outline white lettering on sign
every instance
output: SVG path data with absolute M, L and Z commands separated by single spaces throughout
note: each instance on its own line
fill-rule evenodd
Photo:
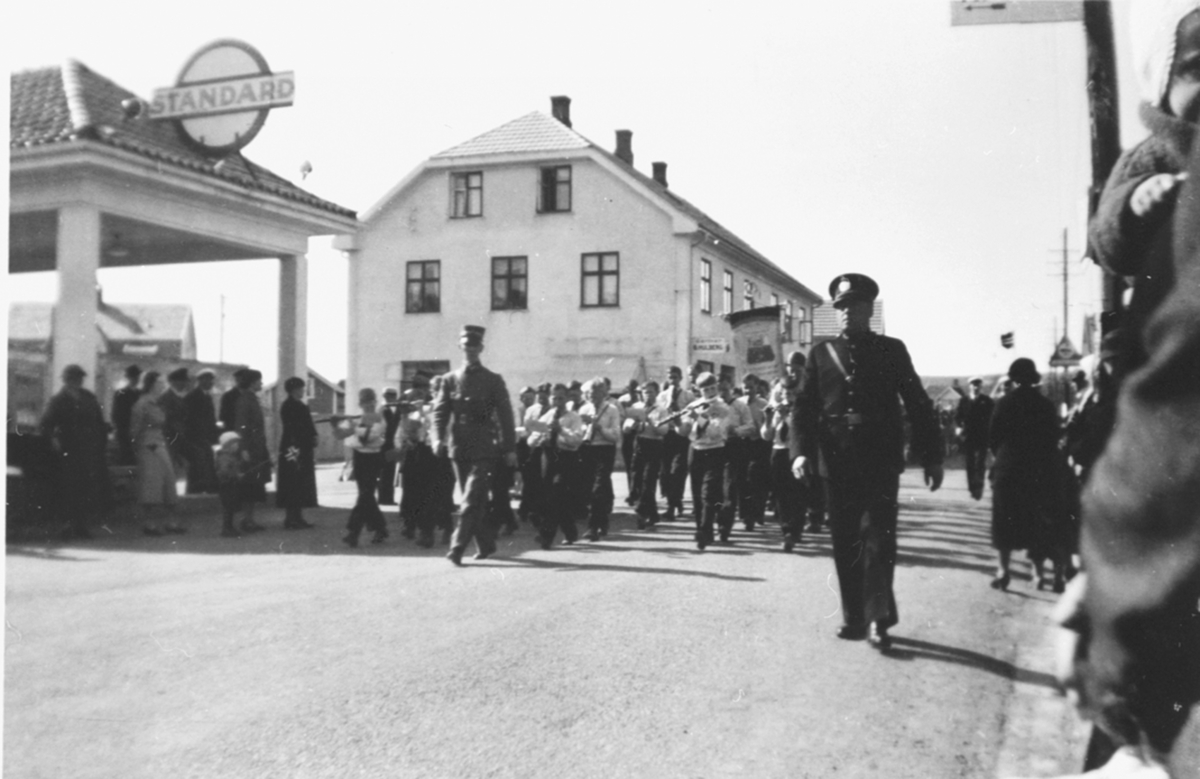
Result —
M 150 117 L 154 119 L 180 118 L 218 115 L 293 105 L 295 84 L 293 71 L 190 85 L 185 85 L 155 90 L 150 106 Z

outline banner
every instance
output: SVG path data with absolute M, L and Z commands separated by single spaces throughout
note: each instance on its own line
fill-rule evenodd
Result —
M 751 373 L 764 380 L 771 381 L 785 374 L 781 334 L 781 306 L 771 306 L 733 313 L 727 316 L 732 328 L 734 358 L 739 382 Z

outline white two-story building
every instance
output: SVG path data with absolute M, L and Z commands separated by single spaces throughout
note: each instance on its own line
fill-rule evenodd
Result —
M 513 393 L 520 385 L 608 376 L 618 387 L 632 378 L 663 378 L 669 366 L 705 361 L 716 371 L 733 374 L 732 355 L 720 349 L 730 341 L 730 325 L 721 315 L 754 307 L 780 305 L 785 345 L 805 346 L 811 339 L 812 310 L 822 299 L 668 186 L 665 163 L 653 162 L 651 177 L 634 169 L 630 132 L 617 130 L 616 150 L 608 152 L 570 128 L 569 98 L 552 97 L 552 114 L 531 113 L 427 159 L 363 215 L 360 231 L 337 242 L 350 255 L 349 397 L 361 386 L 406 386 L 416 371 L 443 372 L 458 364 L 458 333 L 465 323 L 487 327 L 485 364 L 504 375 Z

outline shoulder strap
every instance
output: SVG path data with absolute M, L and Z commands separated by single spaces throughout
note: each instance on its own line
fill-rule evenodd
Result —
M 833 341 L 827 341 L 826 343 L 827 349 L 838 370 L 844 377 L 848 377 L 848 372 L 844 366 L 837 351 Z

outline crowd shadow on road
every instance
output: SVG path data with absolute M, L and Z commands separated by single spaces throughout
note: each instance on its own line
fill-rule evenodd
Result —
M 887 652 L 888 657 L 901 660 L 932 660 L 962 665 L 978 669 L 1012 681 L 1058 690 L 1059 686 L 1052 674 L 1020 668 L 1008 662 L 974 651 L 911 638 L 892 635 L 892 646 Z

